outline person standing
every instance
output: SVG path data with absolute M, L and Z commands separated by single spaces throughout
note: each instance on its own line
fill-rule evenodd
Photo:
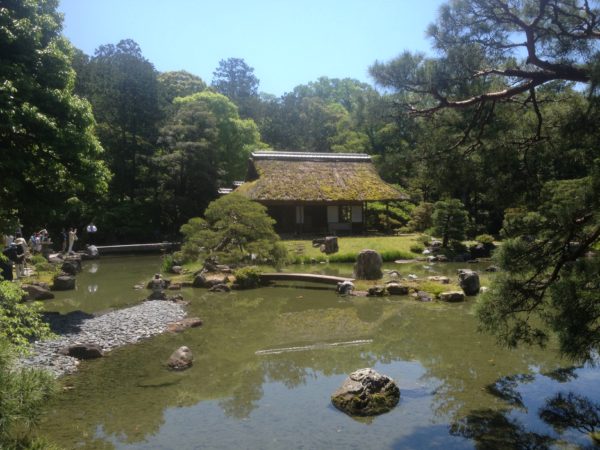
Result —
M 71 228 L 69 229 L 68 238 L 68 252 L 69 254 L 73 253 L 73 248 L 74 242 L 78 239 L 77 236 L 77 229 Z
M 17 248 L 17 258 L 15 262 L 16 272 L 17 279 L 25 276 L 25 259 L 28 252 L 27 242 L 22 236 L 22 232 L 17 232 L 15 235 L 14 245 L 15 244 Z
M 61 252 L 64 254 L 66 250 L 67 246 L 68 236 L 66 231 L 65 228 L 62 228 L 61 233 L 62 243 Z

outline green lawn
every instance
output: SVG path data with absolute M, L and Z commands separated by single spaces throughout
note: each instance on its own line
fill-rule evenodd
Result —
M 328 256 L 323 253 L 317 248 L 312 247 L 312 240 L 284 240 L 283 242 L 287 248 L 291 258 L 294 263 L 307 262 L 313 258 L 319 261 L 329 260 L 329 262 L 355 262 L 359 252 L 364 249 L 371 249 L 380 253 L 384 261 L 393 261 L 399 259 L 412 259 L 422 255 L 421 254 L 411 252 L 410 247 L 419 243 L 417 240 L 419 236 L 417 233 L 413 235 L 397 236 L 378 236 L 366 237 L 362 236 L 352 237 L 338 237 L 339 252 Z

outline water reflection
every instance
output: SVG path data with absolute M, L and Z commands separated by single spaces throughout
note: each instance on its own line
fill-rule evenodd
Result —
M 598 372 L 591 368 L 569 368 L 553 351 L 534 349 L 507 350 L 497 347 L 491 337 L 478 334 L 470 303 L 460 304 L 419 303 L 408 299 L 339 298 L 331 291 L 278 287 L 226 294 L 210 294 L 200 290 L 183 290 L 184 297 L 191 301 L 189 315 L 202 317 L 205 325 L 176 335 L 166 335 L 113 352 L 108 358 L 82 364 L 81 373 L 66 380 L 74 388 L 63 393 L 44 420 L 43 432 L 66 448 L 193 448 L 200 438 L 207 448 L 231 446 L 250 448 L 280 448 L 304 446 L 308 448 L 435 448 L 436 444 L 445 448 L 488 448 L 500 438 L 517 448 L 543 448 L 558 438 L 556 429 L 537 416 L 546 398 L 575 387 L 592 391 L 598 380 Z M 349 373 L 361 367 L 372 367 L 396 379 L 402 392 L 399 408 L 366 424 L 353 421 L 329 406 L 329 396 Z M 194 367 L 183 373 L 168 372 L 163 364 L 173 350 L 182 345 L 190 346 L 195 355 Z M 562 439 L 580 444 L 591 441 L 573 427 L 564 429 Z M 102 270 L 96 274 L 99 302 L 105 298 Z M 182 432 L 182 423 L 201 430 L 201 437 Z M 301 347 L 304 351 L 260 353 L 264 350 Z M 350 346 L 330 345 L 358 341 L 362 345 Z M 134 283 L 131 279 L 127 284 L 129 291 Z
M 545 376 L 517 375 L 498 380 L 490 391 L 517 409 L 480 409 L 472 411 L 465 417 L 455 422 L 450 428 L 450 434 L 474 440 L 478 449 L 512 448 L 517 449 L 546 449 L 578 442 L 578 448 L 597 448 L 600 444 L 600 404 L 587 396 L 570 391 L 560 391 L 543 399 L 540 406 L 536 408 L 536 404 L 531 397 L 532 392 L 536 390 L 536 381 L 541 385 Z M 549 375 L 560 375 L 552 380 L 561 384 L 568 383 L 577 378 L 579 370 L 589 375 L 589 368 L 572 368 L 556 370 Z M 537 419 L 550 426 L 541 431 Z M 592 390 L 592 395 L 598 396 L 598 392 Z M 523 401 L 524 396 L 529 398 L 527 402 Z
M 559 393 L 547 400 L 545 405 L 539 412 L 540 417 L 547 423 L 551 425 L 557 432 L 562 433 L 566 430 L 571 429 L 590 435 L 596 444 L 600 444 L 600 435 L 597 433 L 600 428 L 600 403 L 591 402 L 589 398 L 570 392 L 566 393 Z

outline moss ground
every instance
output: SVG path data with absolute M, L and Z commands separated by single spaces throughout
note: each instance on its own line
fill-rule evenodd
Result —
M 309 262 L 312 258 L 318 261 L 341 262 L 355 262 L 359 252 L 364 249 L 371 249 L 377 251 L 381 254 L 384 261 L 393 261 L 399 259 L 412 259 L 422 255 L 411 252 L 410 247 L 418 243 L 419 234 L 410 234 L 412 235 L 392 236 L 368 236 L 342 237 L 338 238 L 339 252 L 332 255 L 325 255 L 319 249 L 312 246 L 312 240 L 284 240 L 283 242 L 288 250 L 293 263 Z

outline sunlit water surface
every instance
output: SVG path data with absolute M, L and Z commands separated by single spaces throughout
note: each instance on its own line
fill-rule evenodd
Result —
M 370 298 L 339 298 L 330 287 L 285 285 L 216 295 L 203 290 L 185 289 L 182 295 L 191 302 L 188 315 L 202 317 L 204 325 L 177 335 L 169 334 L 114 351 L 103 359 L 83 363 L 78 374 L 62 379 L 65 389 L 48 409 L 40 433 L 64 448 L 107 449 L 355 449 L 566 448 L 593 446 L 588 424 L 563 422 L 542 412 L 560 392 L 580 409 L 587 406 L 600 412 L 599 371 L 590 367 L 572 368 L 569 361 L 561 360 L 553 349 L 522 348 L 511 351 L 498 347 L 491 337 L 478 333 L 472 298 L 462 304 L 420 303 L 408 297 Z M 61 293 L 45 307 L 64 313 L 75 310 L 96 312 L 137 303 L 148 293 L 132 287 L 149 279 L 160 267 L 159 257 L 119 257 L 86 262 L 75 292 Z M 395 379 L 401 390 L 401 403 L 391 412 L 372 419 L 354 419 L 332 408 L 330 396 L 351 371 L 368 366 Z M 404 275 L 455 274 L 459 264 L 427 265 L 420 264 L 385 266 Z M 192 369 L 177 373 L 167 370 L 165 360 L 180 345 L 188 345 L 196 357 Z M 351 275 L 352 265 L 298 266 L 290 270 Z

